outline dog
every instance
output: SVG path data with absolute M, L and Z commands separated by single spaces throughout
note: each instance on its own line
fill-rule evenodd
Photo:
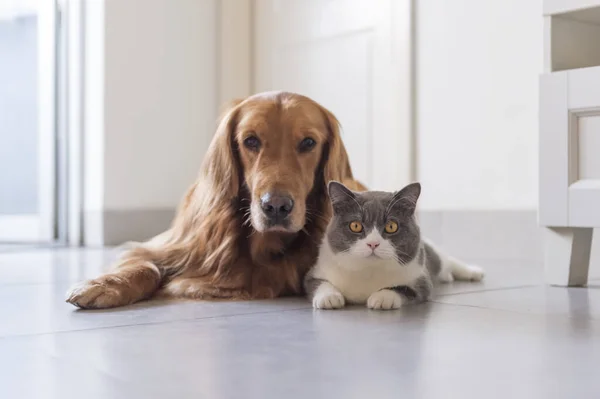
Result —
M 67 302 L 85 310 L 118 307 L 149 298 L 156 294 L 197 299 L 263 299 L 302 294 L 302 277 L 316 261 L 319 245 L 331 215 L 326 186 L 329 181 L 336 180 L 357 191 L 366 190 L 365 186 L 354 179 L 346 151 L 341 140 L 339 122 L 332 113 L 316 102 L 304 96 L 286 92 L 271 92 L 258 94 L 233 102 L 223 114 L 196 181 L 187 191 L 170 229 L 156 237 L 127 251 L 108 273 L 76 285 L 67 295 Z

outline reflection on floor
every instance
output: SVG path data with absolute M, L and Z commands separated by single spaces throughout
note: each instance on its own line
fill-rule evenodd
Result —
M 376 312 L 354 307 L 339 311 L 313 311 L 304 299 L 231 303 L 227 302 L 155 301 L 109 311 L 79 311 L 64 302 L 65 291 L 72 282 L 97 275 L 116 254 L 107 250 L 48 249 L 0 253 L 0 398 L 103 398 L 261 398 L 587 398 L 600 397 L 600 380 L 597 376 L 600 362 L 600 282 L 587 288 L 569 289 L 543 286 L 541 266 L 525 262 L 479 262 L 487 271 L 486 281 L 480 284 L 454 284 L 441 287 L 434 302 L 390 312 Z

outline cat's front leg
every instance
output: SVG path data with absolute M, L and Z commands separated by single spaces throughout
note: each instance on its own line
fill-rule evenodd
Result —
M 399 285 L 394 287 L 384 288 L 371 294 L 367 300 L 367 306 L 369 309 L 382 310 L 388 310 L 397 309 L 407 302 L 417 300 L 421 295 L 412 288 L 405 285 Z
M 367 300 L 367 307 L 371 309 L 378 310 L 388 310 L 397 309 L 401 307 L 405 301 L 404 296 L 394 290 L 395 287 L 388 288 L 382 289 L 371 294 Z
M 332 284 L 328 281 L 320 279 L 312 278 L 310 282 L 307 280 L 305 284 L 309 298 L 312 298 L 312 304 L 315 309 L 337 309 L 345 307 L 345 299 L 342 293 Z

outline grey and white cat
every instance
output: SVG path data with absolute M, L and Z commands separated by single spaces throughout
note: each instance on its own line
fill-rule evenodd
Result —
M 480 281 L 485 273 L 479 267 L 467 265 L 442 253 L 421 238 L 420 230 L 415 218 L 415 207 L 422 188 L 419 183 L 414 183 L 395 193 L 371 191 L 365 192 L 353 192 L 340 183 L 331 181 L 328 188 L 333 208 L 333 215 L 321 245 L 318 259 L 315 265 L 307 274 L 304 282 L 306 292 L 314 308 L 325 309 L 343 308 L 346 303 L 365 304 L 372 309 L 396 309 L 409 302 L 421 302 L 430 300 L 434 279 L 444 282 L 457 280 Z

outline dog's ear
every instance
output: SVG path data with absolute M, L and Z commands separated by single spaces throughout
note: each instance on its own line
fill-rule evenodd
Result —
M 328 130 L 328 138 L 324 156 L 325 157 L 323 170 L 324 182 L 326 185 L 331 181 L 345 182 L 343 181 L 353 178 L 349 162 L 348 156 L 343 143 L 341 139 L 339 122 L 335 116 L 328 110 L 321 106 L 321 110 L 325 119 Z
M 180 206 L 171 228 L 164 236 L 165 243 L 157 243 L 157 247 L 152 249 L 156 254 L 157 261 L 166 271 L 166 275 L 174 275 L 188 268 L 193 268 L 204 276 L 209 276 L 215 282 L 218 278 L 217 267 L 231 267 L 238 250 L 239 221 L 236 217 L 237 208 L 234 201 L 239 195 L 240 185 L 243 178 L 235 137 L 238 122 L 243 111 L 241 102 L 235 102 L 223 110 L 215 133 L 205 156 L 196 181 L 189 189 Z
M 205 181 L 203 189 L 214 191 L 214 197 L 227 200 L 237 197 L 239 193 L 240 181 L 239 171 L 240 167 L 240 162 L 237 153 L 237 149 L 234 137 L 240 111 L 240 105 L 243 100 L 234 100 L 227 105 L 222 111 L 216 132 L 210 145 L 202 166 L 200 179 Z M 209 192 L 203 194 L 210 196 Z

